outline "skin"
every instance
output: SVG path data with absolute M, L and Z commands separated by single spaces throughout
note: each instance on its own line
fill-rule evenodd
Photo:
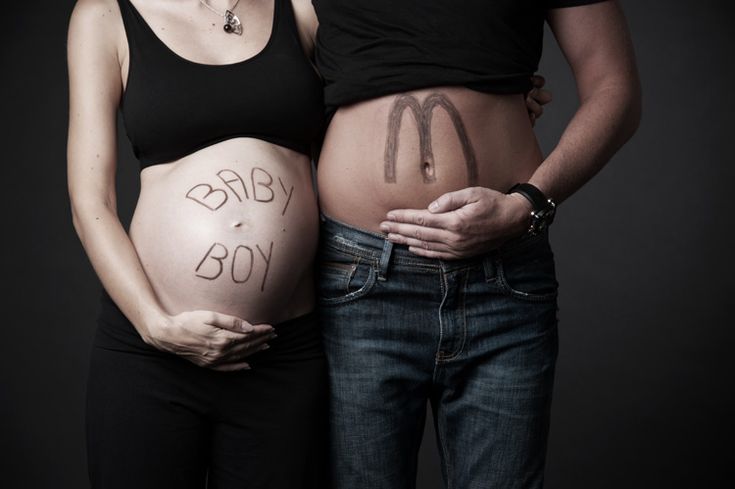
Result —
M 611 1 L 579 7 L 550 10 L 548 22 L 573 71 L 577 83 L 580 105 L 556 147 L 526 179 L 560 204 L 598 172 L 620 147 L 632 136 L 639 124 L 641 109 L 640 85 L 632 46 L 625 18 L 618 3 Z M 379 228 L 394 242 L 408 245 L 412 252 L 429 258 L 452 259 L 471 256 L 486 252 L 527 229 L 531 205 L 518 194 L 506 195 L 497 189 L 477 186 L 446 193 L 431 201 L 427 207 L 389 210 Z
M 128 235 L 117 216 L 115 187 L 117 111 L 127 80 L 130 54 L 118 6 L 114 0 L 78 0 L 70 22 L 68 44 L 70 107 L 68 146 L 68 183 L 74 227 L 101 282 L 146 343 L 184 358 L 199 366 L 225 371 L 249 368 L 246 357 L 267 347 L 275 335 L 271 324 L 309 311 L 313 306 L 311 267 L 304 245 L 316 246 L 316 210 L 307 157 L 259 140 L 239 138 L 219 143 L 176 161 L 150 167 L 141 172 L 141 193 Z M 242 0 L 235 13 L 248 9 L 248 16 L 241 16 L 248 38 L 239 38 L 221 33 L 221 22 L 195 0 L 134 0 L 134 4 L 166 45 L 186 59 L 203 64 L 230 64 L 259 53 L 269 36 L 273 5 L 271 1 Z M 312 54 L 317 23 L 310 0 L 293 0 L 300 38 L 307 56 Z M 542 113 L 542 105 L 552 99 L 541 77 L 534 78 L 535 88 L 527 95 L 526 108 L 532 121 Z M 267 202 L 252 195 L 259 187 L 253 176 L 271 179 L 277 199 Z M 299 239 L 274 238 L 281 228 Z M 247 200 L 235 175 L 251 190 Z M 230 2 L 209 1 L 222 11 Z M 261 223 L 279 222 L 278 229 L 262 227 Z M 240 265 L 253 263 L 253 273 Z M 299 255 L 297 260 L 279 258 Z M 253 173 L 257 165 L 264 173 Z

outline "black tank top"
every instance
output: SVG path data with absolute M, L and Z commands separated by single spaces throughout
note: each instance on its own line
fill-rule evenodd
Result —
M 121 101 L 121 109 L 126 130 L 142 169 L 152 165 L 173 161 L 212 144 L 235 137 L 254 137 L 309 155 L 321 133 L 324 115 L 322 83 L 302 49 L 290 0 L 275 0 L 272 31 L 266 46 L 257 54 L 243 61 L 225 65 L 209 65 L 189 61 L 175 53 L 160 40 L 129 0 L 118 0 L 129 46 L 129 71 L 126 89 Z

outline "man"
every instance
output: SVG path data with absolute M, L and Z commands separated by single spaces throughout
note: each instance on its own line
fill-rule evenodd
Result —
M 318 165 L 320 204 L 324 215 L 320 275 L 320 290 L 325 346 L 330 366 L 332 474 L 335 488 L 413 488 L 427 400 L 433 408 L 443 475 L 448 488 L 542 488 L 554 367 L 557 351 L 556 280 L 547 231 L 558 205 L 590 179 L 635 131 L 640 115 L 640 91 L 633 53 L 624 17 L 616 0 L 465 0 L 460 2 L 408 0 L 313 0 L 319 22 L 316 61 L 326 83 L 325 99 L 332 116 Z M 544 158 L 538 146 L 522 99 L 540 59 L 544 21 L 548 22 L 575 75 L 581 103 L 555 149 Z

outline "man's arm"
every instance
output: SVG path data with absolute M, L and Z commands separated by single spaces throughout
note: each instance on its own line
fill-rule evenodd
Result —
M 640 86 L 633 49 L 626 21 L 617 1 L 609 1 L 584 7 L 555 9 L 549 12 L 548 21 L 560 47 L 573 71 L 580 101 L 580 107 L 562 135 L 559 143 L 529 180 L 558 203 L 570 196 L 600 170 L 637 129 L 641 114 L 641 101 Z
M 556 38 L 574 73 L 581 105 L 564 132 L 557 146 L 533 174 L 529 181 L 558 203 L 566 199 L 597 173 L 614 154 L 634 133 L 639 123 L 641 108 L 640 85 L 627 24 L 617 1 L 608 1 L 591 5 L 551 10 L 548 19 Z M 391 241 L 408 245 L 414 253 L 428 257 L 446 259 L 466 257 L 484 253 L 528 229 L 531 207 L 529 202 L 518 194 L 508 195 L 488 188 L 472 187 L 442 195 L 424 210 L 407 209 L 390 211 L 381 227 Z

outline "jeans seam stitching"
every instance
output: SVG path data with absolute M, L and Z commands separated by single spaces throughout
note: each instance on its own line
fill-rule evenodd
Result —
M 375 287 L 377 280 L 377 273 L 373 263 L 370 267 L 369 274 L 365 284 L 359 289 L 336 298 L 319 298 L 319 303 L 326 306 L 336 306 L 352 302 L 365 296 Z M 349 281 L 348 286 L 349 288 Z
M 440 273 L 440 288 L 442 292 L 442 300 L 439 306 L 438 312 L 439 326 L 439 340 L 437 346 L 437 350 L 435 356 L 435 360 L 433 380 L 436 380 L 436 374 L 439 366 L 442 360 L 441 353 L 442 344 L 443 336 L 443 323 L 442 318 L 443 306 L 446 299 L 447 287 L 445 283 L 446 279 L 445 275 L 442 270 Z
M 462 320 L 462 338 L 459 347 L 453 352 L 448 355 L 442 355 L 438 352 L 438 360 L 444 362 L 453 360 L 460 356 L 463 351 L 465 344 L 467 335 L 466 316 L 465 311 L 466 309 L 465 296 L 464 292 L 468 283 L 469 270 L 463 270 L 465 271 L 463 283 L 461 290 L 462 290 L 462 296 L 460 309 Z
M 461 310 L 462 326 L 462 340 L 460 345 L 456 353 L 452 358 L 453 359 L 457 358 L 464 350 L 467 338 L 466 306 L 466 295 L 465 293 L 468 281 L 469 273 L 467 270 L 464 275 L 464 279 L 462 287 L 461 305 L 460 312 Z
M 368 250 L 358 246 L 351 246 L 336 242 L 332 240 L 328 242 L 324 245 L 327 249 L 331 248 L 335 251 L 344 253 L 356 258 L 361 258 L 373 260 L 379 259 L 379 255 L 376 251 L 375 254 L 372 250 Z
M 558 297 L 558 291 L 541 295 L 537 294 L 532 294 L 516 290 L 510 285 L 506 279 L 505 269 L 504 268 L 502 258 L 498 258 L 496 265 L 497 269 L 496 275 L 502 290 L 503 290 L 512 297 L 521 300 L 534 303 L 541 302 L 549 302 Z
M 453 485 L 452 473 L 452 469 L 448 450 L 446 444 L 446 428 L 440 418 L 441 427 L 439 436 L 441 448 L 443 453 L 443 461 L 445 469 L 447 476 L 447 489 L 452 489 Z M 438 403 L 441 404 L 441 399 Z

